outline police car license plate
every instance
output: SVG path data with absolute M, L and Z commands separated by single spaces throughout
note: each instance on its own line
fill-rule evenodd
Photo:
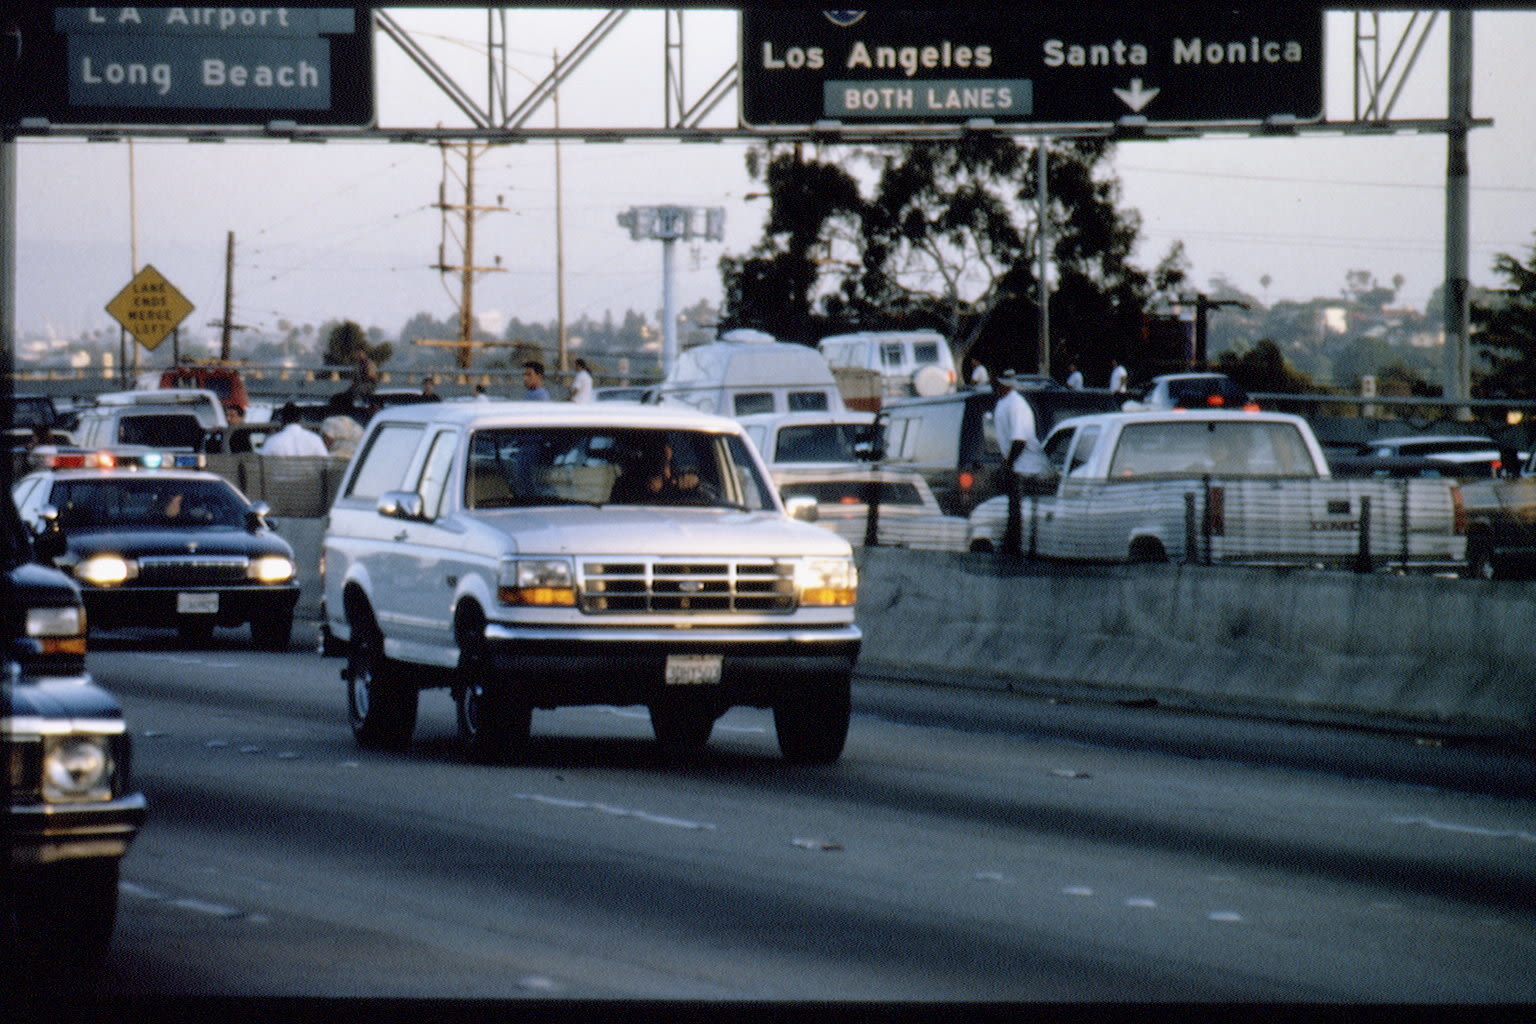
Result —
M 219 609 L 219 593 L 180 592 L 177 596 L 177 612 L 183 614 L 216 614 Z
M 664 681 L 668 685 L 705 685 L 718 684 L 721 680 L 723 659 L 723 655 L 667 655 Z

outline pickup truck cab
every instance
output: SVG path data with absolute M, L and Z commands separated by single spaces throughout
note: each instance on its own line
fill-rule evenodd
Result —
M 850 546 L 836 534 L 788 516 L 757 453 L 736 421 L 679 408 L 609 403 L 512 403 L 422 404 L 385 409 L 372 420 L 330 510 L 324 544 L 324 629 L 348 659 L 344 671 L 353 734 L 365 746 L 401 748 L 411 739 L 421 689 L 446 687 L 454 698 L 465 752 L 474 760 L 506 760 L 525 748 L 533 709 L 586 704 L 645 705 L 662 747 L 683 753 L 704 746 L 716 719 L 733 705 L 773 708 L 780 749 L 789 759 L 825 763 L 839 758 L 849 725 L 851 675 L 862 637 L 854 619 L 857 579 Z
M 1305 420 L 1297 416 L 1254 411 L 1172 410 L 1092 415 L 1065 420 L 1044 441 L 1051 474 L 1031 481 L 1023 512 L 1024 534 L 1032 552 L 1041 556 L 1098 561 L 1191 561 L 1353 566 L 1363 557 L 1396 565 L 1455 566 L 1464 558 L 1465 539 L 1459 487 L 1449 479 L 1332 479 L 1322 449 Z M 1007 499 L 999 496 L 981 504 L 971 515 L 970 549 L 990 551 L 999 547 L 1007 513 Z

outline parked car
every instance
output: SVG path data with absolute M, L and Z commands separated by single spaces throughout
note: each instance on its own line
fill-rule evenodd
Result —
M 469 402 L 395 407 L 375 416 L 340 485 L 323 540 L 323 649 L 346 654 L 347 717 L 361 745 L 401 749 L 411 742 L 421 690 L 446 687 L 456 703 L 460 738 L 471 760 L 517 758 L 529 742 L 533 709 L 586 704 L 645 705 L 662 748 L 686 753 L 706 745 L 717 717 L 736 704 L 773 708 L 780 749 L 791 760 L 827 763 L 840 757 L 849 725 L 852 671 L 862 637 L 853 619 L 858 577 L 847 541 L 787 514 L 763 464 L 738 422 L 685 408 L 608 403 Z
M 937 331 L 929 330 L 897 331 L 868 331 L 834 335 L 823 338 L 817 346 L 830 366 L 872 370 L 880 374 L 886 397 L 935 396 L 954 391 L 957 381 L 957 371 L 948 341 Z
M 0 887 L 0 977 L 13 998 L 19 981 L 47 980 L 73 986 L 105 956 L 114 929 L 119 891 L 119 866 L 147 815 L 147 799 L 131 785 L 131 741 L 117 700 L 93 681 L 86 669 L 86 614 L 77 588 L 63 573 L 35 562 L 30 540 L 8 493 L 3 498 L 0 551 L 5 579 L 3 670 L 8 684 L 0 687 L 0 747 L 7 763 L 7 805 L 0 837 L 6 880 Z
M 1435 435 L 1431 436 L 1407 436 L 1377 439 L 1361 445 L 1353 458 L 1376 460 L 1379 467 L 1391 460 L 1400 460 L 1410 465 L 1420 460 L 1428 461 L 1440 467 L 1443 475 L 1466 479 L 1497 477 L 1507 469 L 1517 469 L 1522 453 L 1516 453 L 1514 465 L 1505 467 L 1506 452 L 1491 438 L 1466 435 Z M 1352 466 L 1348 459 L 1333 459 L 1332 463 L 1348 472 Z
M 81 411 L 73 434 L 78 444 L 84 448 L 104 449 L 126 446 L 139 446 L 195 452 L 206 451 L 217 444 L 228 424 L 222 402 L 214 392 L 201 389 L 177 388 L 104 393 L 97 397 L 96 404 Z
M 816 502 L 816 521 L 857 547 L 865 544 L 870 537 L 871 520 L 870 499 L 875 499 L 873 540 L 880 546 L 955 552 L 966 550 L 969 520 L 944 514 L 923 477 L 918 473 L 869 466 L 817 467 L 802 463 L 799 467 L 781 466 L 771 471 L 785 502 L 806 499 Z
M 841 413 L 820 412 L 756 414 L 736 417 L 771 469 L 813 467 L 833 465 L 856 466 L 867 463 L 879 455 L 877 416 L 873 413 L 850 411 Z
M 299 590 L 292 548 L 265 523 L 266 504 L 252 504 L 225 479 L 200 469 L 204 457 L 187 453 L 73 451 L 44 455 L 41 467 L 14 484 L 13 496 L 24 520 L 35 533 L 39 558 L 71 574 L 81 586 L 91 625 L 105 628 L 175 626 L 186 643 L 207 643 L 217 625 L 234 626 L 249 623 L 253 641 L 260 647 L 279 650 L 288 647 Z
M 1173 409 L 1242 409 L 1252 404 L 1248 394 L 1227 374 L 1191 372 L 1162 375 L 1155 377 L 1120 406 L 1123 411 L 1139 411 Z

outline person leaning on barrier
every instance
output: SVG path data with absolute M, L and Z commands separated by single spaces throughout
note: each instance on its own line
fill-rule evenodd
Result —
M 279 409 L 277 418 L 282 429 L 268 437 L 262 445 L 260 454 L 267 456 L 313 456 L 326 457 L 329 453 L 325 443 L 320 436 L 302 426 L 298 406 L 292 402 L 287 402 Z
M 1004 453 L 1003 465 L 1000 470 L 1003 475 L 1003 487 L 1008 499 L 1008 517 L 1002 542 L 1002 551 L 1005 555 L 1022 556 L 1022 497 L 1025 477 L 1037 482 L 1050 471 L 1038 438 L 1034 410 L 1016 388 L 1016 373 L 1010 368 L 993 380 L 992 387 L 996 402 L 994 409 L 994 426 L 999 447 Z

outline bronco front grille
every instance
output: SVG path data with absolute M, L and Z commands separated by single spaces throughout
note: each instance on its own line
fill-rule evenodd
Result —
M 248 559 L 243 556 L 176 555 L 172 556 L 145 556 L 138 560 L 138 584 L 143 585 L 188 586 L 247 582 Z
M 794 563 L 765 560 L 724 560 L 697 561 L 595 561 L 581 563 L 581 610 L 590 613 L 682 612 L 789 612 L 795 609 Z

